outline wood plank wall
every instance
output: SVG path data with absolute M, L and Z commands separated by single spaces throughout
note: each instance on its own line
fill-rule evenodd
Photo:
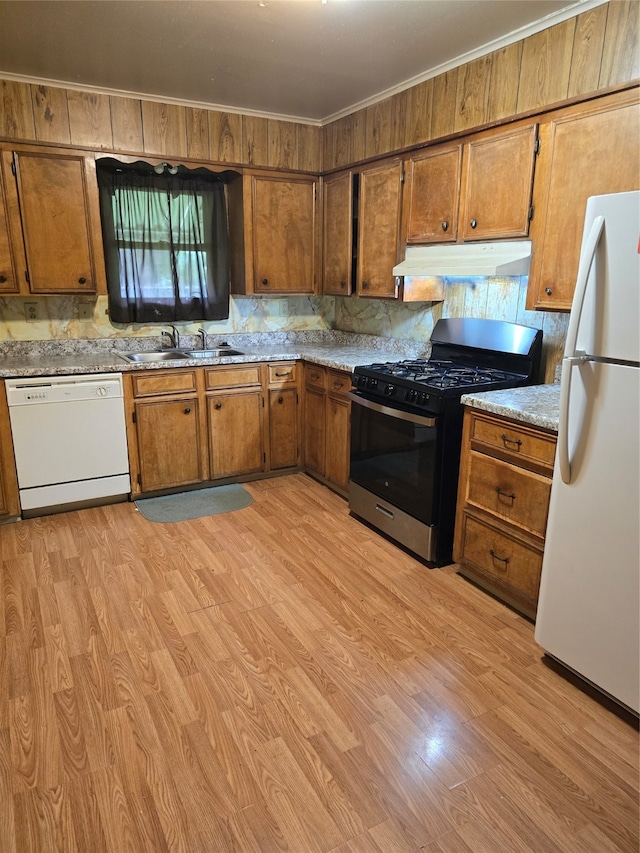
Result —
M 640 4 L 635 0 L 617 0 L 588 11 L 516 43 L 458 67 L 323 127 L 323 169 L 327 171 L 393 152 L 559 103 L 570 98 L 591 96 L 604 89 L 636 80 L 640 75 L 639 22 Z
M 617 0 L 588 11 L 519 42 L 451 70 L 321 128 L 300 123 L 130 98 L 0 80 L 0 138 L 30 142 L 54 143 L 133 154 L 208 160 L 219 163 L 315 172 L 328 171 L 464 131 L 577 97 L 587 97 L 604 89 L 640 78 L 638 0 Z

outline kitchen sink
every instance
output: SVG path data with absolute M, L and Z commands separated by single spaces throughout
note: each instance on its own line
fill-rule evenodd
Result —
M 130 353 L 118 353 L 119 357 L 127 361 L 136 363 L 159 362 L 184 359 L 197 358 L 214 358 L 226 356 L 242 355 L 243 352 L 231 347 L 226 346 L 217 348 L 205 350 L 196 350 L 190 351 L 184 350 L 168 349 L 157 351 L 149 351 Z
M 182 359 L 187 359 L 191 356 L 187 352 L 178 350 L 164 350 L 160 351 L 151 351 L 132 353 L 119 353 L 118 355 L 126 361 L 139 363 L 144 362 L 159 362 Z
M 188 351 L 188 356 L 194 358 L 210 358 L 228 356 L 241 355 L 245 354 L 243 352 L 229 347 L 223 347 L 207 350 Z

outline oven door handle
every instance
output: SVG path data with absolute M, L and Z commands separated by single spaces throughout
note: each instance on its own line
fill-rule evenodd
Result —
M 354 402 L 379 413 L 420 425 L 432 427 L 436 426 L 436 418 L 418 415 L 408 411 L 404 411 L 377 403 L 362 397 L 353 392 L 349 392 L 347 396 Z

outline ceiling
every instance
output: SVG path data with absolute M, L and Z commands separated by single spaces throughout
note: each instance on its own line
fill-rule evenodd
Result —
M 54 82 L 79 87 L 125 93 L 317 122 L 325 121 L 414 83 L 515 40 L 573 14 L 602 0 L 483 0 L 251 0 L 17 0 L 0 0 L 0 77 Z

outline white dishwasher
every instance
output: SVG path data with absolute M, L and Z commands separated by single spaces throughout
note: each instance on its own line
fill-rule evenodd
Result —
M 5 379 L 17 472 L 21 507 L 24 515 L 36 515 L 48 511 L 68 509 L 78 505 L 124 499 L 130 491 L 122 377 L 119 373 L 11 379 Z

